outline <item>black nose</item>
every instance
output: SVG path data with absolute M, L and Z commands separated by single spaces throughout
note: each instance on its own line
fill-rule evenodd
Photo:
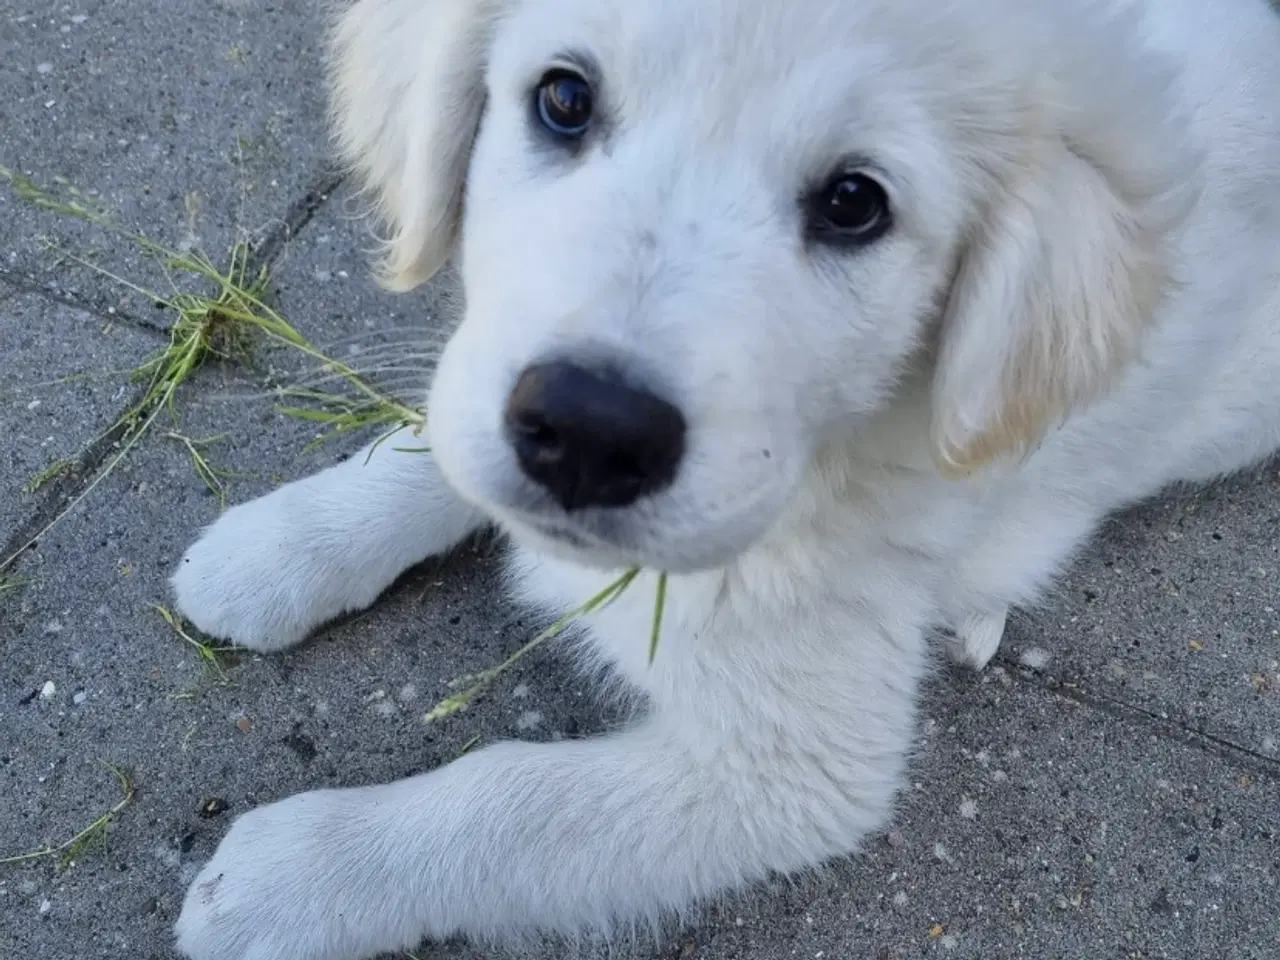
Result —
M 520 376 L 508 399 L 504 426 L 524 473 L 547 490 L 567 511 L 590 506 L 622 507 L 671 484 L 684 451 L 685 419 L 675 406 L 647 391 L 628 386 L 615 377 L 565 362 L 549 362 L 528 367 Z

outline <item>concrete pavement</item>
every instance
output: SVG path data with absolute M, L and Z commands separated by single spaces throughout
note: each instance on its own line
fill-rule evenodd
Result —
M 619 957 L 721 960 L 970 958 L 1278 960 L 1280 948 L 1280 469 L 1272 467 L 1214 488 L 1166 498 L 1116 519 L 1044 609 L 1016 617 L 999 661 L 982 676 L 944 670 L 930 685 L 913 780 L 897 823 L 858 860 L 724 904 L 659 948 L 621 948 Z M 304 789 L 390 780 L 447 761 L 475 736 L 549 738 L 597 729 L 607 720 L 553 652 L 533 656 L 467 713 L 427 730 L 417 720 L 453 677 L 497 663 L 535 629 L 497 593 L 490 546 L 414 571 L 376 607 L 284 657 L 245 657 L 217 676 L 150 605 L 168 602 L 165 578 L 182 550 L 220 509 L 172 433 L 221 438 L 206 449 L 238 502 L 325 465 L 360 441 L 303 452 L 314 430 L 274 414 L 258 368 L 213 363 L 180 392 L 179 425 L 161 424 L 20 562 L 17 583 L 0 584 L 0 857 L 66 841 L 121 799 L 108 763 L 131 771 L 137 797 L 110 825 L 108 847 L 87 849 L 63 872 L 54 857 L 0 867 L 0 958 L 172 958 L 169 931 L 187 884 L 237 812 Z M 391 298 L 368 281 L 366 227 L 354 218 L 347 188 L 330 176 L 319 60 L 319 6 L 303 0 L 95 0 L 50 6 L 0 0 L 0 164 L 49 184 L 61 177 L 154 238 L 220 256 L 237 237 L 253 240 L 271 261 L 280 310 L 317 344 L 354 363 L 383 363 L 393 345 L 419 350 L 441 323 L 436 290 Z M 111 426 L 139 395 L 127 372 L 164 344 L 172 317 L 142 297 L 49 251 L 48 236 L 129 280 L 162 285 L 164 275 L 133 246 L 19 200 L 0 183 L 0 553 L 6 557 L 82 493 L 119 450 Z M 481 958 L 474 948 L 459 944 L 421 949 L 419 957 Z M 33 481 L 62 459 L 70 464 L 32 492 Z

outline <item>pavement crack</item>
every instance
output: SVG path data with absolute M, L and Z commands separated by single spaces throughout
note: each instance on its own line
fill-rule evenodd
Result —
M 264 268 L 271 268 L 284 252 L 287 246 L 314 217 L 346 179 L 346 173 L 327 166 L 313 177 L 303 194 L 292 203 L 282 219 L 266 232 L 253 249 L 249 266 L 252 273 Z M 94 298 L 79 296 L 35 280 L 6 267 L 0 266 L 0 283 L 9 288 L 9 294 L 0 293 L 0 304 L 16 295 L 31 295 L 62 306 L 108 318 L 111 322 L 123 324 L 150 334 L 167 337 L 171 334 L 171 325 L 126 312 L 103 297 Z
M 127 437 L 130 425 L 122 419 L 79 453 L 72 468 L 48 483 L 36 507 L 0 546 L 0 558 L 18 557 L 19 550 L 24 555 L 38 550 L 39 542 L 32 540 L 60 515 L 75 498 L 82 495 Z M 308 188 L 290 207 L 284 218 L 254 247 L 249 267 L 253 271 L 271 267 L 285 250 L 288 244 L 314 217 L 345 179 L 345 173 L 327 167 L 313 178 Z M 29 294 L 71 308 L 101 316 L 165 337 L 171 334 L 171 326 L 147 321 L 124 314 L 114 307 L 109 312 L 106 304 L 87 301 L 41 285 L 0 266 L 0 280 L 11 292 L 0 291 L 0 304 L 14 295 Z M 147 390 L 143 387 L 125 403 L 124 412 L 136 408 L 146 398 Z
M 60 306 L 101 317 L 113 323 L 119 323 L 149 334 L 166 337 L 170 334 L 169 325 L 142 318 L 123 311 L 103 298 L 92 299 L 80 297 L 22 276 L 0 266 L 0 283 L 9 289 L 10 293 L 0 296 L 0 304 L 18 296 L 32 296 Z
M 1048 673 L 1027 667 L 1005 653 L 999 653 L 992 661 L 1016 677 L 1071 701 L 1106 714 L 1118 720 L 1143 726 L 1161 738 L 1193 747 L 1244 764 L 1257 773 L 1280 780 L 1280 761 L 1274 758 L 1222 736 L 1210 733 L 1187 722 L 1129 702 L 1121 698 L 1086 688 L 1080 683 L 1064 680 Z
M 346 178 L 345 172 L 330 168 L 326 168 L 313 178 L 305 192 L 292 204 L 281 221 L 268 231 L 254 249 L 250 265 L 252 273 L 263 267 L 270 267 L 276 262 L 287 246 L 315 216 Z
M 128 436 L 132 424 L 122 419 L 82 449 L 71 468 L 48 482 L 43 488 L 44 492 L 34 509 L 0 545 L 0 563 L 10 557 L 16 562 L 24 555 L 37 551 L 40 545 L 37 538 L 98 475 Z M 148 389 L 144 386 L 137 391 L 124 409 L 131 409 L 144 401 Z

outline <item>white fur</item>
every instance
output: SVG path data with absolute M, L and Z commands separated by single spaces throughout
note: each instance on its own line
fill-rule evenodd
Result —
M 180 609 L 201 629 L 263 650 L 286 646 L 336 614 L 367 604 L 413 561 L 448 548 L 489 517 L 513 535 L 512 574 L 519 597 L 552 614 L 579 603 L 632 563 L 673 572 L 660 650 L 647 664 L 652 574 L 594 618 L 582 648 L 647 696 L 648 710 L 631 730 L 589 741 L 491 746 L 425 775 L 384 786 L 303 794 L 243 815 L 192 886 L 177 927 L 180 949 L 197 960 L 353 960 L 455 934 L 509 941 L 540 931 L 572 934 L 652 923 L 776 872 L 795 871 L 852 851 L 887 820 L 905 763 L 932 630 L 953 627 L 955 654 L 979 667 L 996 652 L 1009 606 L 1031 603 L 1109 512 L 1181 480 L 1200 481 L 1256 463 L 1280 444 L 1280 26 L 1263 0 L 649 0 L 359 0 L 336 31 L 337 122 L 345 152 L 378 197 L 388 225 L 387 282 L 412 287 L 457 253 L 468 306 L 433 379 L 429 432 L 436 459 L 394 452 L 391 444 L 227 513 L 191 548 L 174 580 Z M 522 478 L 499 430 L 503 400 L 522 367 L 552 355 L 606 355 L 659 386 L 689 420 L 688 452 L 673 486 L 626 509 L 560 512 Z M 804 245 L 796 197 L 850 155 L 875 164 L 894 202 L 895 229 L 856 254 Z M 602 71 L 603 139 L 570 159 L 530 133 L 529 91 L 548 64 L 567 51 L 593 56 Z

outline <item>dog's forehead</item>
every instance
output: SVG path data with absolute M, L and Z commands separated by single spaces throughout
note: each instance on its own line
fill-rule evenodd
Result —
M 915 0 L 788 0 L 784 4 L 762 0 L 646 0 L 525 0 L 513 10 L 514 28 L 507 39 L 531 56 L 544 57 L 560 52 L 581 53 L 597 61 L 607 81 L 625 86 L 628 98 L 646 86 L 665 89 L 672 85 L 740 91 L 743 96 L 800 80 L 819 65 L 831 85 L 856 81 L 859 76 L 887 69 L 891 63 L 915 57 L 920 32 L 908 28 L 899 3 L 913 4 Z
M 900 132 L 912 126 L 916 135 L 931 125 L 930 118 L 959 116 L 956 99 L 988 103 L 991 91 L 1016 86 L 1007 55 L 1002 70 L 975 70 L 973 61 L 989 59 L 983 48 L 1002 1 L 934 3 L 921 0 L 785 0 L 524 0 L 513 11 L 509 30 L 502 31 L 497 58 L 525 85 L 551 58 L 565 54 L 585 56 L 598 66 L 608 99 L 615 99 L 632 118 L 676 109 L 691 129 L 699 124 L 768 123 L 772 139 L 809 139 L 826 125 L 847 120 Z M 989 90 L 979 92 L 957 81 L 964 77 L 985 77 Z M 868 140 L 880 136 L 868 129 Z

